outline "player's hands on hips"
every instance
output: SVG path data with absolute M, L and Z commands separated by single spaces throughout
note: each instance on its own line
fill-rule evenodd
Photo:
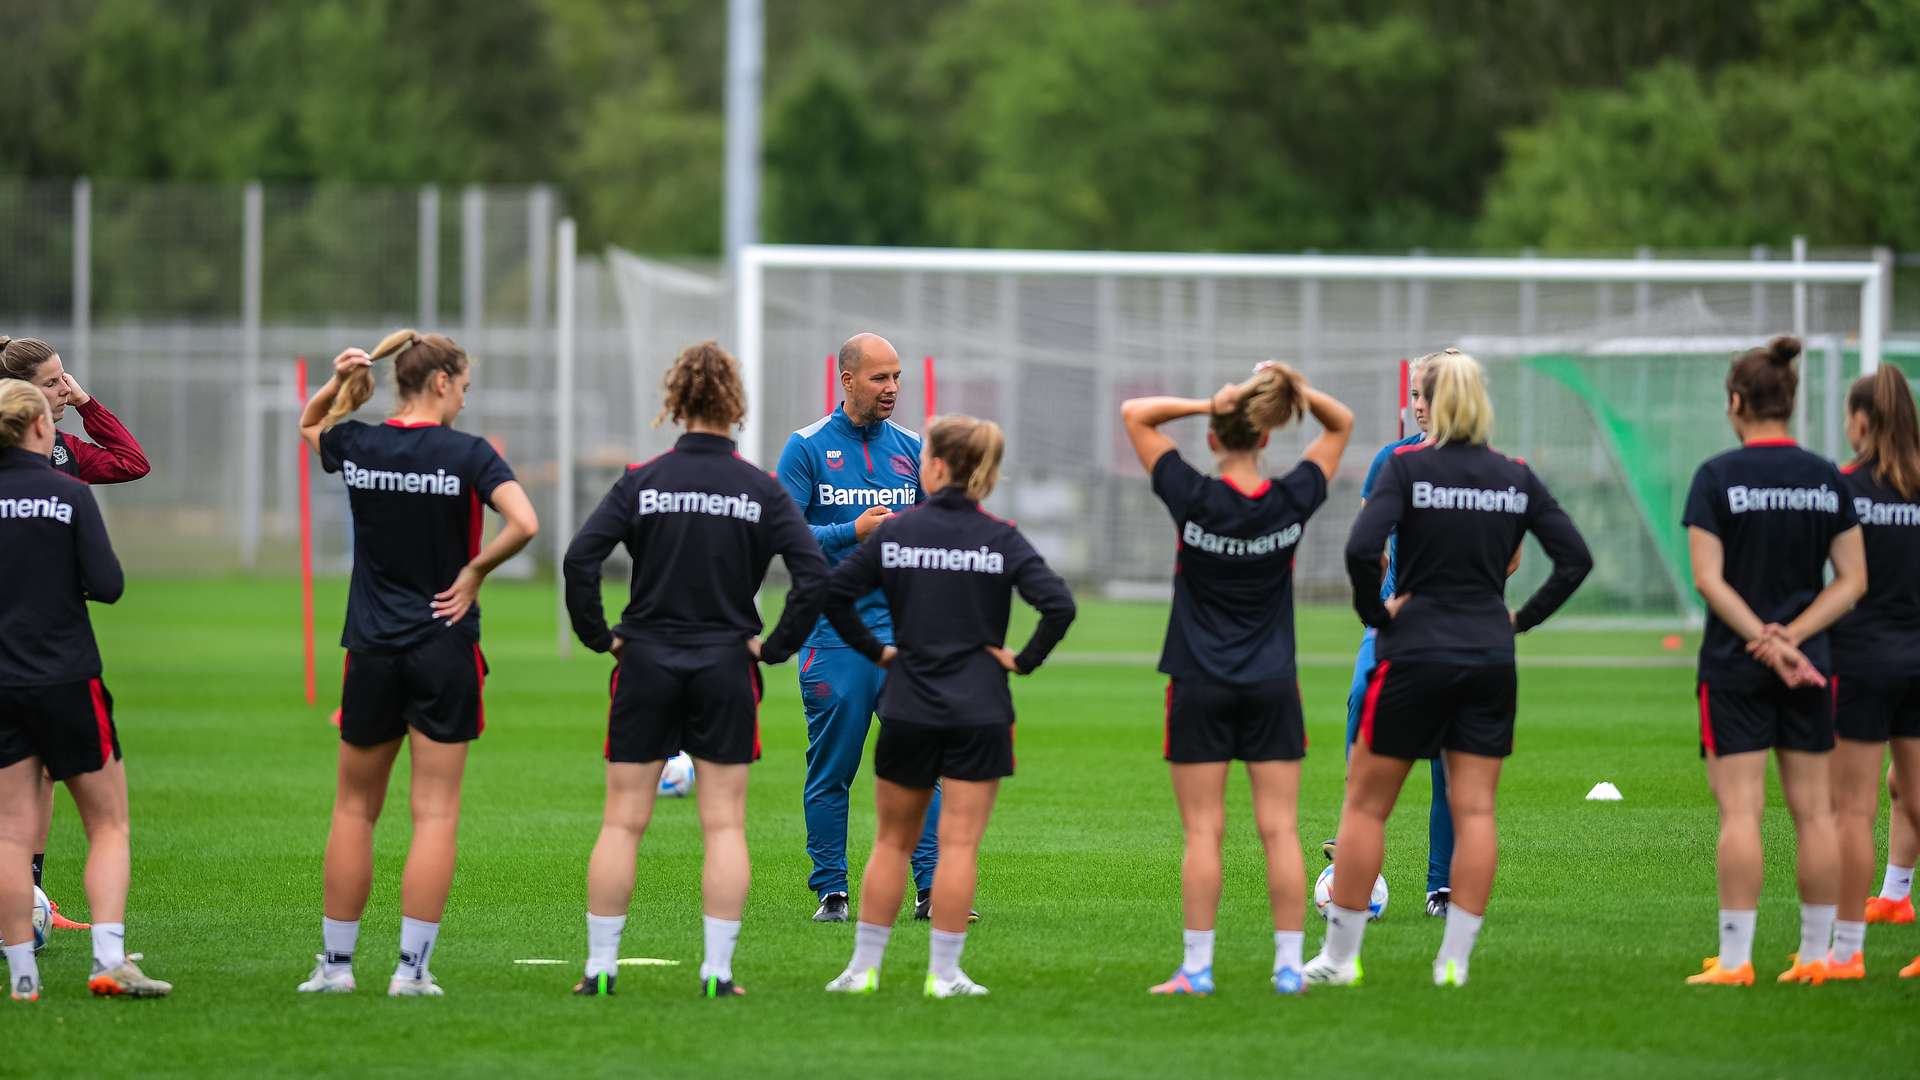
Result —
M 986 650 L 999 664 L 1003 669 L 1010 673 L 1019 674 L 1015 653 L 1003 646 L 987 645 Z
M 351 347 L 339 354 L 334 361 L 335 376 L 344 383 L 357 370 L 371 367 L 373 361 L 365 351 L 356 347 Z
M 761 658 L 761 648 L 762 644 L 761 639 L 757 636 L 751 636 L 746 643 L 747 649 L 754 660 L 759 661 Z
M 70 403 L 77 406 L 86 405 L 91 399 L 90 395 L 86 393 L 73 377 L 71 373 L 64 370 L 61 377 L 69 396 Z
M 1412 594 L 1408 593 L 1398 594 L 1384 602 L 1384 606 L 1391 618 L 1397 618 L 1400 612 L 1411 598 Z
M 609 646 L 608 651 L 610 655 L 616 658 L 620 655 L 624 647 L 624 639 L 614 635 Z M 757 658 L 757 648 L 755 654 Z
M 898 655 L 898 649 L 892 645 L 888 645 L 883 647 L 881 656 L 877 663 L 884 669 L 890 668 L 892 663 Z
M 854 526 L 857 540 L 864 541 L 880 523 L 892 515 L 892 511 L 884 506 L 876 506 L 868 509 L 855 519 Z
M 478 571 L 469 565 L 462 568 L 453 584 L 447 589 L 435 595 L 432 605 L 434 617 L 445 622 L 449 626 L 456 624 L 472 607 L 483 579 Z

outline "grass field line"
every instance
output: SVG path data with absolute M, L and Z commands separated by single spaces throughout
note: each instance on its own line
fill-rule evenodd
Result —
M 1523 668 L 1626 669 L 1685 669 L 1695 666 L 1696 657 L 1689 653 L 1675 656 L 1608 656 L 1604 655 L 1520 656 L 1516 665 Z M 1124 651 L 1063 651 L 1051 655 L 1048 663 L 1084 666 L 1120 665 L 1156 665 L 1159 660 L 1158 652 Z M 1305 653 L 1297 657 L 1297 663 L 1307 666 L 1351 666 L 1355 660 L 1352 654 Z

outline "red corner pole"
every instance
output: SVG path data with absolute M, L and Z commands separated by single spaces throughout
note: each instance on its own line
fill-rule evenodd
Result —
M 1406 434 L 1406 427 L 1410 405 L 1410 362 L 1403 358 L 1399 363 L 1399 390 L 1398 433 L 1403 439 Z
M 825 362 L 824 395 L 823 415 L 830 414 L 836 403 L 836 378 L 837 358 L 833 355 L 828 355 Z
M 926 356 L 923 361 L 924 408 L 926 421 L 930 423 L 936 414 L 937 389 L 934 357 Z
M 304 690 L 306 705 L 316 704 L 315 648 L 313 582 L 311 491 L 311 455 L 303 443 L 298 454 L 298 499 L 303 630 Z M 296 360 L 295 379 L 299 404 L 304 407 L 308 394 L 307 360 L 302 356 Z

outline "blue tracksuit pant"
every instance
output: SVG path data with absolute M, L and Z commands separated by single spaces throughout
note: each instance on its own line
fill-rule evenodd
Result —
M 1443 760 L 1437 757 L 1431 761 L 1432 795 L 1429 817 L 1429 857 L 1426 888 L 1429 893 L 1449 885 L 1451 861 L 1454 849 L 1454 834 L 1448 802 Z M 1370 629 L 1365 632 L 1358 654 L 1348 701 L 1346 744 L 1349 749 L 1358 737 L 1361 715 L 1361 706 L 1367 687 L 1368 677 L 1374 666 L 1375 632 Z
M 847 830 L 850 787 L 858 770 L 885 672 L 851 648 L 806 648 L 797 657 L 808 735 L 804 797 L 808 852 L 813 868 L 808 884 L 819 896 L 848 892 Z M 910 859 L 916 887 L 931 889 L 936 862 L 940 795 L 936 786 L 922 837 Z

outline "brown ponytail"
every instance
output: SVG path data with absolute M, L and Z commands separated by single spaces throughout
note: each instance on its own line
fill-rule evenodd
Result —
M 995 487 L 1004 450 L 1004 435 L 995 422 L 957 414 L 937 418 L 929 428 L 926 443 L 929 455 L 945 464 L 950 471 L 955 483 L 964 486 L 967 496 L 977 501 L 986 498 Z
M 0 381 L 0 451 L 14 449 L 21 445 L 35 419 L 50 416 L 48 404 L 43 394 L 35 387 L 23 381 L 9 379 Z
M 389 333 L 369 355 L 374 362 L 391 357 L 396 388 L 403 402 L 423 392 L 434 374 L 442 372 L 456 378 L 464 374 L 470 365 L 467 355 L 451 338 L 438 334 L 422 334 L 410 328 Z M 322 424 L 323 431 L 329 429 L 369 401 L 374 391 L 374 380 L 370 366 L 355 369 L 334 399 Z
M 1920 419 L 1905 375 L 1892 365 L 1882 365 L 1875 373 L 1858 378 L 1851 386 L 1847 399 L 1849 414 L 1862 414 L 1867 422 L 1865 443 L 1854 463 L 1855 467 L 1866 469 L 1881 482 L 1892 488 L 1904 499 L 1911 500 L 1920 494 Z
M 1243 452 L 1255 449 L 1267 432 L 1299 419 L 1306 411 L 1305 376 L 1286 364 L 1276 362 L 1261 366 L 1249 381 L 1233 413 L 1212 416 L 1210 423 L 1211 431 L 1222 448 L 1229 451 Z
M 736 361 L 712 339 L 689 347 L 681 352 L 663 378 L 664 404 L 652 422 L 655 427 L 669 419 L 674 422 L 697 421 L 721 427 L 731 427 L 741 422 L 746 415 L 746 400 Z
M 13 339 L 0 334 L 0 378 L 33 382 L 40 366 L 56 355 L 55 350 L 46 342 L 38 339 L 28 338 Z
M 1732 361 L 1725 384 L 1728 395 L 1739 394 L 1742 400 L 1741 415 L 1748 420 L 1785 420 L 1793 415 L 1798 377 L 1793 362 L 1802 350 L 1800 339 L 1787 335 L 1775 336 L 1765 347 L 1747 350 Z

